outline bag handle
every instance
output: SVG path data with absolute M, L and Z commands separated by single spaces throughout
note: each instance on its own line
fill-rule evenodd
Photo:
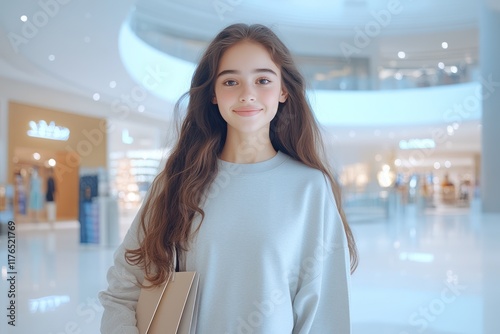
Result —
M 173 266 L 173 270 L 170 274 L 167 280 L 167 285 L 168 283 L 168 281 L 174 281 L 175 279 L 175 273 L 180 271 L 179 266 L 179 261 L 177 248 L 174 244 L 173 249 L 173 260 L 174 258 Z
M 174 245 L 174 272 L 178 272 L 180 271 L 179 268 L 179 262 L 177 249 Z

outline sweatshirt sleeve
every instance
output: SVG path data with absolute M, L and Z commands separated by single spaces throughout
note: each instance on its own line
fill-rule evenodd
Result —
M 310 253 L 309 257 L 314 259 L 318 269 L 314 277 L 300 286 L 295 296 L 293 303 L 295 322 L 293 334 L 311 334 L 332 333 L 347 334 L 351 333 L 349 292 L 350 284 L 350 260 L 347 240 L 341 219 L 332 196 L 326 195 L 323 202 L 323 208 L 319 209 L 323 211 L 323 236 L 318 239 L 323 241 L 322 245 L 316 244 L 314 253 Z
M 140 267 L 128 264 L 125 259 L 125 251 L 128 249 L 135 249 L 139 247 L 138 232 L 142 207 L 132 223 L 123 241 L 114 254 L 114 264 L 109 269 L 107 274 L 108 288 L 99 293 L 99 299 L 104 309 L 104 311 L 101 322 L 101 333 L 106 334 L 138 334 L 139 332 L 136 326 L 136 319 L 135 312 L 136 306 L 140 293 L 140 286 L 137 284 L 142 282 L 144 278 L 144 273 Z

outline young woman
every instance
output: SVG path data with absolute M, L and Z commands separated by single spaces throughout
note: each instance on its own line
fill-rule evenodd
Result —
M 207 48 L 194 74 L 189 93 L 189 103 L 178 141 L 162 172 L 157 177 L 141 210 L 115 255 L 115 263 L 108 273 L 109 288 L 99 295 L 105 309 L 101 327 L 103 333 L 136 334 L 135 308 L 144 277 L 158 285 L 166 281 L 173 263 L 173 245 L 179 250 L 181 270 L 196 271 L 200 278 L 195 333 L 343 333 L 350 333 L 349 292 L 349 278 L 357 263 L 355 243 L 340 204 L 339 187 L 321 157 L 321 143 L 319 130 L 305 96 L 305 85 L 286 47 L 271 30 L 261 25 L 234 24 L 221 31 Z

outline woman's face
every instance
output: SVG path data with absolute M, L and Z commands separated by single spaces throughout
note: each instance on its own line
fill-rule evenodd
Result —
M 270 122 L 275 116 L 280 102 L 285 102 L 287 95 L 282 88 L 281 75 L 280 70 L 272 60 L 267 50 L 260 44 L 248 41 L 243 41 L 232 46 L 224 53 L 220 61 L 215 84 L 215 96 L 212 102 L 218 106 L 221 115 L 228 125 L 228 133 L 235 131 L 242 135 L 256 133 L 265 128 L 269 129 Z

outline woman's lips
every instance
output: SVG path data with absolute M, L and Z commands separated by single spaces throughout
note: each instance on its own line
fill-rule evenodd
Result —
M 239 108 L 239 109 L 232 110 L 240 116 L 246 117 L 253 116 L 257 114 L 261 111 L 261 109 L 255 108 Z

